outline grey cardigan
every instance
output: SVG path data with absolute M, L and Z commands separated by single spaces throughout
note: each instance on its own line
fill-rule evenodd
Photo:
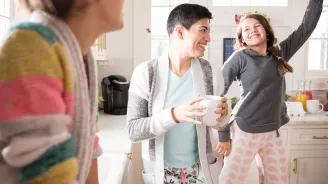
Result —
M 145 183 L 162 183 L 164 174 L 163 151 L 163 138 L 166 131 L 177 124 L 173 119 L 171 113 L 171 108 L 163 109 L 167 85 L 168 72 L 169 68 L 169 63 L 167 55 L 164 57 L 157 58 L 141 64 L 135 70 L 132 77 L 129 93 L 129 97 L 127 119 L 127 127 L 130 138 L 133 142 L 138 142 L 142 141 L 142 155 L 145 169 L 144 178 Z M 197 125 L 198 144 L 200 160 L 205 180 L 207 184 L 216 183 L 220 168 L 214 156 L 211 141 L 211 134 L 212 128 L 204 125 Z M 193 78 L 195 89 L 195 94 L 206 95 L 213 95 L 212 68 L 207 60 L 194 58 L 191 63 L 193 72 Z M 229 121 L 228 115 L 223 121 Z M 217 129 L 219 127 L 212 127 Z

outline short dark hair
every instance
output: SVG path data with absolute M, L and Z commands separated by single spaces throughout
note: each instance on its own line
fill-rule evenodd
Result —
M 172 34 L 176 25 L 180 25 L 189 30 L 191 26 L 201 19 L 205 18 L 212 19 L 212 14 L 206 7 L 199 5 L 195 4 L 191 4 L 185 3 L 187 4 L 181 4 L 174 8 L 169 15 L 167 22 L 167 29 L 168 35 Z

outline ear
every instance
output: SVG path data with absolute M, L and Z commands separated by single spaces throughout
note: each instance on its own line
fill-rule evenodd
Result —
M 175 27 L 175 31 L 178 38 L 182 40 L 183 38 L 184 40 L 184 30 L 182 26 L 180 25 L 179 25 Z

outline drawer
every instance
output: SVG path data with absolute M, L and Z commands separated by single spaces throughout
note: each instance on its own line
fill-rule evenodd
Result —
M 291 144 L 296 145 L 305 145 L 309 144 L 313 145 L 328 144 L 328 129 L 293 129 L 293 130 L 291 133 Z

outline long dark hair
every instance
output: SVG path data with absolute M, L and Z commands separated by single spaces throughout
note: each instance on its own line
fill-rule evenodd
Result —
M 277 57 L 277 58 L 280 62 L 278 66 L 278 69 L 280 76 L 284 76 L 287 72 L 293 72 L 293 70 L 292 66 L 287 63 L 280 55 L 274 44 L 275 37 L 274 32 L 272 27 L 268 21 L 265 17 L 259 14 L 246 14 L 240 18 L 240 21 L 238 27 L 237 26 L 236 37 L 234 47 L 235 50 L 239 50 L 243 48 L 247 48 L 248 46 L 247 44 L 242 42 L 242 29 L 241 25 L 242 21 L 246 19 L 251 18 L 255 19 L 260 22 L 260 23 L 264 28 L 266 32 L 267 36 L 267 51 L 271 53 L 273 55 Z

